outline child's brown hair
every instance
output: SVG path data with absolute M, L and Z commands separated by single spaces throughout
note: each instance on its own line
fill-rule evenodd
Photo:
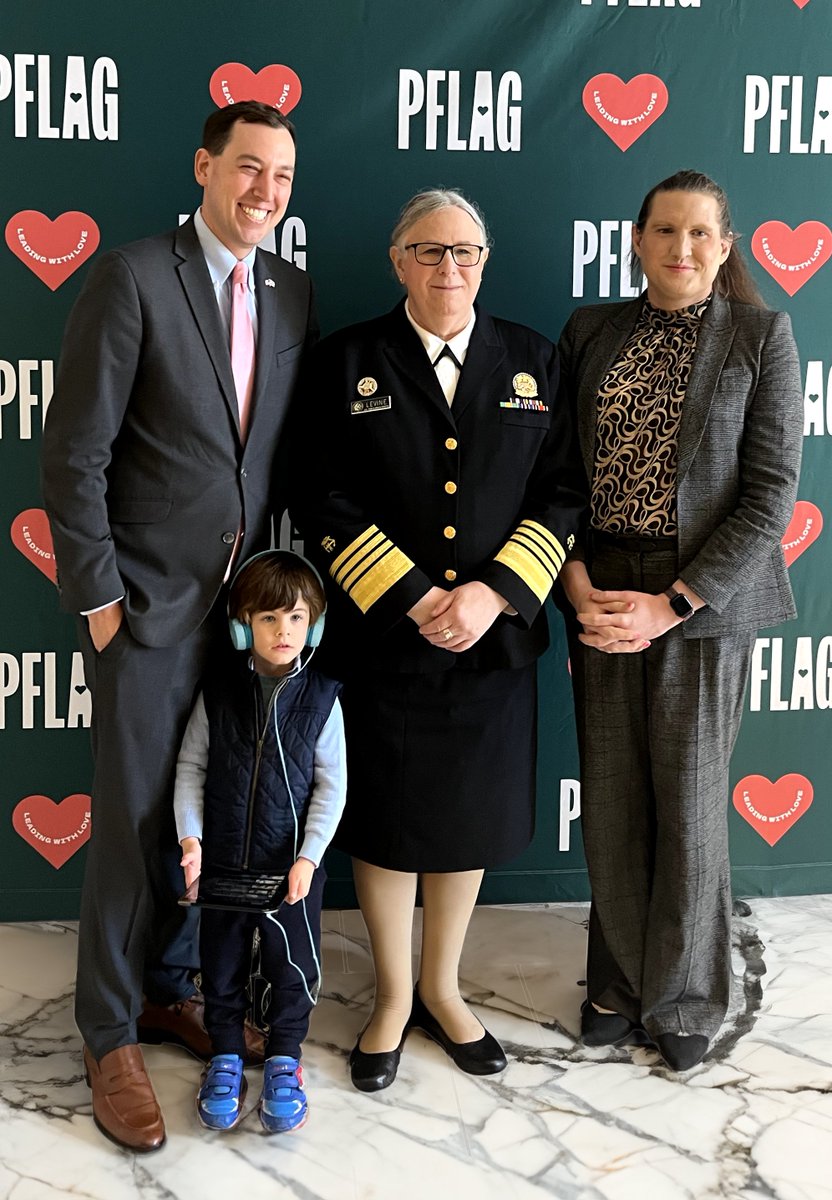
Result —
M 229 617 L 248 622 L 255 613 L 294 608 L 299 595 L 309 607 L 310 627 L 314 625 L 326 607 L 325 595 L 319 578 L 313 568 L 298 555 L 290 551 L 274 550 L 254 557 L 239 570 L 232 583 L 229 601 Z

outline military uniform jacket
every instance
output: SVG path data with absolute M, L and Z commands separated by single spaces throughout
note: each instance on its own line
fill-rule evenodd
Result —
M 558 399 L 559 368 L 556 347 L 528 328 L 490 317 L 480 307 L 452 406 L 448 405 L 424 348 L 400 305 L 386 316 L 342 330 L 323 341 L 311 355 L 299 396 L 309 449 L 295 491 L 299 501 L 293 515 L 309 553 L 332 582 L 325 649 L 334 666 L 340 658 L 378 669 L 423 672 L 450 669 L 498 669 L 528 665 L 548 646 L 548 627 L 542 607 L 571 544 L 585 501 L 583 475 L 569 411 Z M 517 612 L 516 618 L 503 615 L 468 652 L 454 654 L 428 644 L 405 614 L 434 585 L 451 588 L 478 579 L 498 591 Z

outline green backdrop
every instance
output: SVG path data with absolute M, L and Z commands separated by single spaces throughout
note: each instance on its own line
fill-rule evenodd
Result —
M 791 312 L 805 372 L 806 438 L 800 501 L 786 539 L 800 619 L 759 638 L 742 734 L 734 756 L 729 804 L 736 890 L 747 895 L 832 891 L 829 731 L 832 635 L 829 604 L 830 538 L 821 526 L 830 495 L 832 265 L 829 165 L 832 151 L 832 77 L 826 75 L 831 18 L 827 0 L 513 0 L 306 0 L 236 10 L 217 0 L 83 0 L 7 0 L 0 13 L 0 213 L 7 237 L 0 254 L 3 319 L 0 329 L 0 732 L 0 920 L 75 916 L 89 822 L 89 702 L 69 616 L 59 614 L 36 474 L 40 435 L 66 315 L 79 289 L 99 231 L 101 249 L 172 226 L 199 202 L 191 167 L 203 120 L 214 104 L 255 94 L 290 111 L 299 131 L 299 171 L 277 248 L 314 274 L 325 331 L 389 309 L 397 298 L 386 258 L 390 230 L 403 199 L 424 186 L 459 186 L 483 206 L 495 241 L 480 297 L 489 310 L 556 336 L 573 306 L 632 293 L 625 261 L 631 220 L 647 187 L 682 166 L 704 170 L 725 184 L 767 302 Z M 580 800 L 565 645 L 553 611 L 554 646 L 542 664 L 539 814 L 536 840 L 521 860 L 487 877 L 482 898 L 491 901 L 577 899 L 588 895 L 577 819 Z M 347 863 L 331 855 L 329 902 L 352 900 Z

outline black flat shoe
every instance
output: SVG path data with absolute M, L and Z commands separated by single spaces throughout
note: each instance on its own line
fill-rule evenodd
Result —
M 366 1092 L 374 1092 L 388 1087 L 395 1080 L 400 1062 L 401 1052 L 408 1028 L 406 1024 L 399 1047 L 389 1052 L 366 1053 L 360 1050 L 360 1035 L 348 1059 L 352 1084 L 359 1090 Z
M 708 1039 L 702 1035 L 687 1035 L 663 1034 L 657 1036 L 655 1040 L 660 1053 L 665 1062 L 675 1071 L 680 1072 L 688 1070 L 702 1061 L 708 1049 L 709 1043 Z
M 461 1070 L 474 1075 L 487 1075 L 499 1073 L 508 1065 L 504 1051 L 498 1042 L 486 1029 L 482 1038 L 467 1043 L 457 1043 L 451 1040 L 424 1004 L 419 995 L 418 990 L 414 990 L 412 1013 L 407 1028 L 417 1028 L 421 1030 L 441 1047 Z
M 596 1010 L 591 1001 L 585 1000 L 581 1006 L 581 1039 L 585 1046 L 595 1048 L 628 1044 L 640 1046 L 652 1045 L 651 1039 L 643 1028 L 617 1013 L 603 1013 Z

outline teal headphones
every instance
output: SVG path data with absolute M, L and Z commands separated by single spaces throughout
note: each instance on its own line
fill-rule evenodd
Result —
M 243 570 L 256 560 L 272 555 L 276 563 L 287 561 L 294 559 L 302 563 L 314 574 L 326 596 L 323 580 L 314 565 L 302 555 L 290 550 L 280 549 L 272 549 L 255 554 L 242 563 L 232 578 L 229 590 L 229 606 L 230 600 L 231 588 Z M 227 606 L 229 621 L 229 631 L 234 648 L 243 651 L 252 648 L 252 635 L 251 626 L 245 622 L 231 616 Z M 326 602 L 324 609 L 314 624 L 309 626 L 305 641 L 306 647 L 317 648 L 322 638 L 325 624 Z

